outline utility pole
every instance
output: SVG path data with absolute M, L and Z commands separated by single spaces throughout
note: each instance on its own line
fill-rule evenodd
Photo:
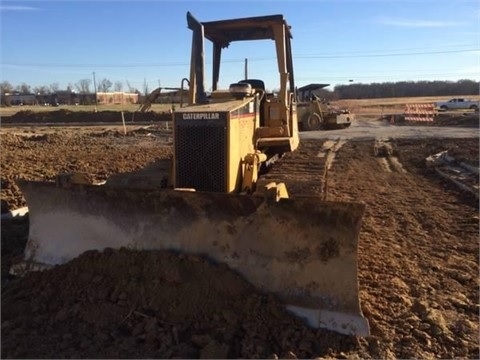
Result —
M 149 91 L 148 86 L 146 80 L 146 78 L 144 78 L 144 95 L 147 96 L 148 96 L 148 91 L 149 93 L 148 89 Z
M 248 78 L 248 60 L 249 59 L 245 58 L 245 67 L 244 72 L 245 80 L 249 79 Z
M 94 90 L 94 96 L 95 108 L 95 112 L 97 112 L 97 90 L 96 85 L 95 72 L 93 72 L 93 76 Z

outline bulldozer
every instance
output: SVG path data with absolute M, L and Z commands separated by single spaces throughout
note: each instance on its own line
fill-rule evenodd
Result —
M 166 181 L 158 174 L 148 186 L 135 186 L 136 182 L 108 181 L 99 185 L 77 180 L 52 182 L 18 181 L 29 208 L 29 236 L 23 261 L 16 265 L 18 270 L 38 270 L 65 263 L 86 251 L 125 247 L 137 250 L 167 250 L 203 256 L 215 262 L 226 264 L 262 291 L 273 294 L 284 302 L 287 310 L 302 318 L 310 327 L 325 328 L 341 333 L 362 336 L 369 335 L 369 325 L 360 308 L 358 288 L 357 261 L 358 236 L 365 207 L 364 203 L 323 201 L 319 196 L 306 195 L 288 196 L 288 184 L 272 181 L 262 182 L 262 169 L 266 172 L 274 160 L 282 162 L 282 156 L 295 151 L 299 145 L 296 98 L 291 47 L 291 29 L 282 15 L 276 15 L 200 22 L 188 11 L 187 24 L 192 33 L 192 41 L 188 104 L 175 111 L 173 119 L 173 157 L 167 169 Z M 279 94 L 269 94 L 262 79 L 248 79 L 231 84 L 228 89 L 219 89 L 221 52 L 234 41 L 274 40 L 280 83 Z M 213 44 L 212 93 L 206 93 L 204 43 L 207 39 Z
M 330 85 L 328 84 L 317 84 L 313 83 L 301 87 L 297 89 L 299 102 L 298 103 L 298 110 L 299 128 L 304 131 L 343 129 L 349 127 L 356 116 L 347 109 L 340 109 L 333 106 L 325 99 L 320 99 L 314 92 Z

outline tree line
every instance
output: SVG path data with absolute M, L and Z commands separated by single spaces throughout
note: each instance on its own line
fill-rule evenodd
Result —
M 59 83 L 55 82 L 49 85 L 42 85 L 33 87 L 26 83 L 22 83 L 17 85 L 13 85 L 8 81 L 4 81 L 0 83 L 0 94 L 14 93 L 25 94 L 45 95 L 54 94 L 60 91 L 75 92 L 81 94 L 88 94 L 93 93 L 92 88 L 92 79 L 82 79 L 73 84 L 69 83 L 65 89 L 60 89 Z M 111 91 L 120 92 L 124 90 L 124 85 L 122 81 L 113 82 L 106 78 L 99 80 L 96 86 L 97 92 L 109 92 Z M 136 93 L 140 94 L 140 91 L 136 88 L 130 85 L 131 84 L 126 80 L 126 91 L 132 93 Z
M 472 80 L 465 79 L 456 81 L 406 81 L 394 82 L 372 83 L 365 84 L 361 83 L 354 83 L 346 85 L 339 85 L 335 86 L 333 91 L 322 89 L 316 92 L 320 97 L 330 100 L 347 99 L 383 98 L 394 97 L 437 96 L 474 95 L 480 94 L 480 83 Z M 61 90 L 58 83 L 33 87 L 25 83 L 14 86 L 9 81 L 4 81 L 0 83 L 0 93 L 3 94 L 17 92 L 21 94 L 30 94 L 43 95 L 54 94 Z M 64 91 L 76 92 L 80 94 L 87 94 L 92 93 L 92 79 L 82 79 L 74 84 L 69 84 Z M 113 82 L 105 78 L 100 80 L 96 86 L 98 92 L 105 92 L 114 91 L 119 92 L 123 91 L 124 85 L 122 81 Z M 126 92 L 142 94 L 137 88 L 132 86 L 126 81 Z M 146 81 L 143 90 L 144 95 L 148 94 L 149 90 Z
M 411 81 L 389 82 L 364 84 L 360 83 L 356 84 L 340 85 L 335 86 L 333 92 L 323 89 L 330 99 L 355 99 L 378 98 L 401 97 L 436 96 L 480 95 L 480 83 L 472 80 L 466 80 L 454 81 Z

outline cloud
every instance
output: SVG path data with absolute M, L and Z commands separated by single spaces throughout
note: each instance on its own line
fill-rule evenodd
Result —
M 447 21 L 424 20 L 416 19 L 404 19 L 384 18 L 378 19 L 378 23 L 385 25 L 402 27 L 421 28 L 430 28 L 449 27 L 459 25 L 459 22 Z
M 0 12 L 13 11 L 34 11 L 39 9 L 34 7 L 28 6 L 9 5 L 0 5 Z

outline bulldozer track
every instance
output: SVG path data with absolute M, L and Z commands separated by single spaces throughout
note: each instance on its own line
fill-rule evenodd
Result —
M 408 172 L 405 169 L 402 164 L 396 156 L 386 156 L 388 157 L 384 157 L 378 158 L 378 161 L 382 167 L 383 170 L 388 173 L 392 172 L 399 173 L 404 173 Z
M 339 140 L 325 140 L 323 143 L 316 140 L 306 140 L 301 143 L 297 151 L 286 154 L 272 166 L 268 173 L 260 177 L 257 186 L 263 186 L 271 182 L 282 182 L 286 184 L 289 194 L 294 196 L 299 195 L 312 195 L 327 199 L 328 191 L 328 173 L 331 168 L 337 153 L 347 141 L 338 139 Z
M 388 160 L 391 165 L 395 170 L 395 172 L 404 173 L 406 173 L 407 172 L 400 161 L 399 160 L 396 156 L 392 156 L 388 158 Z
M 392 170 L 387 159 L 383 157 L 381 158 L 379 158 L 378 161 L 380 164 L 383 170 L 383 171 L 388 173 L 392 172 Z
M 395 157 L 396 151 L 395 145 L 393 145 L 390 139 L 383 139 L 379 138 L 381 139 L 376 139 L 373 148 L 373 152 L 381 166 L 384 172 L 391 173 L 391 172 L 398 173 L 405 173 L 407 172 L 400 161 L 396 155 Z

